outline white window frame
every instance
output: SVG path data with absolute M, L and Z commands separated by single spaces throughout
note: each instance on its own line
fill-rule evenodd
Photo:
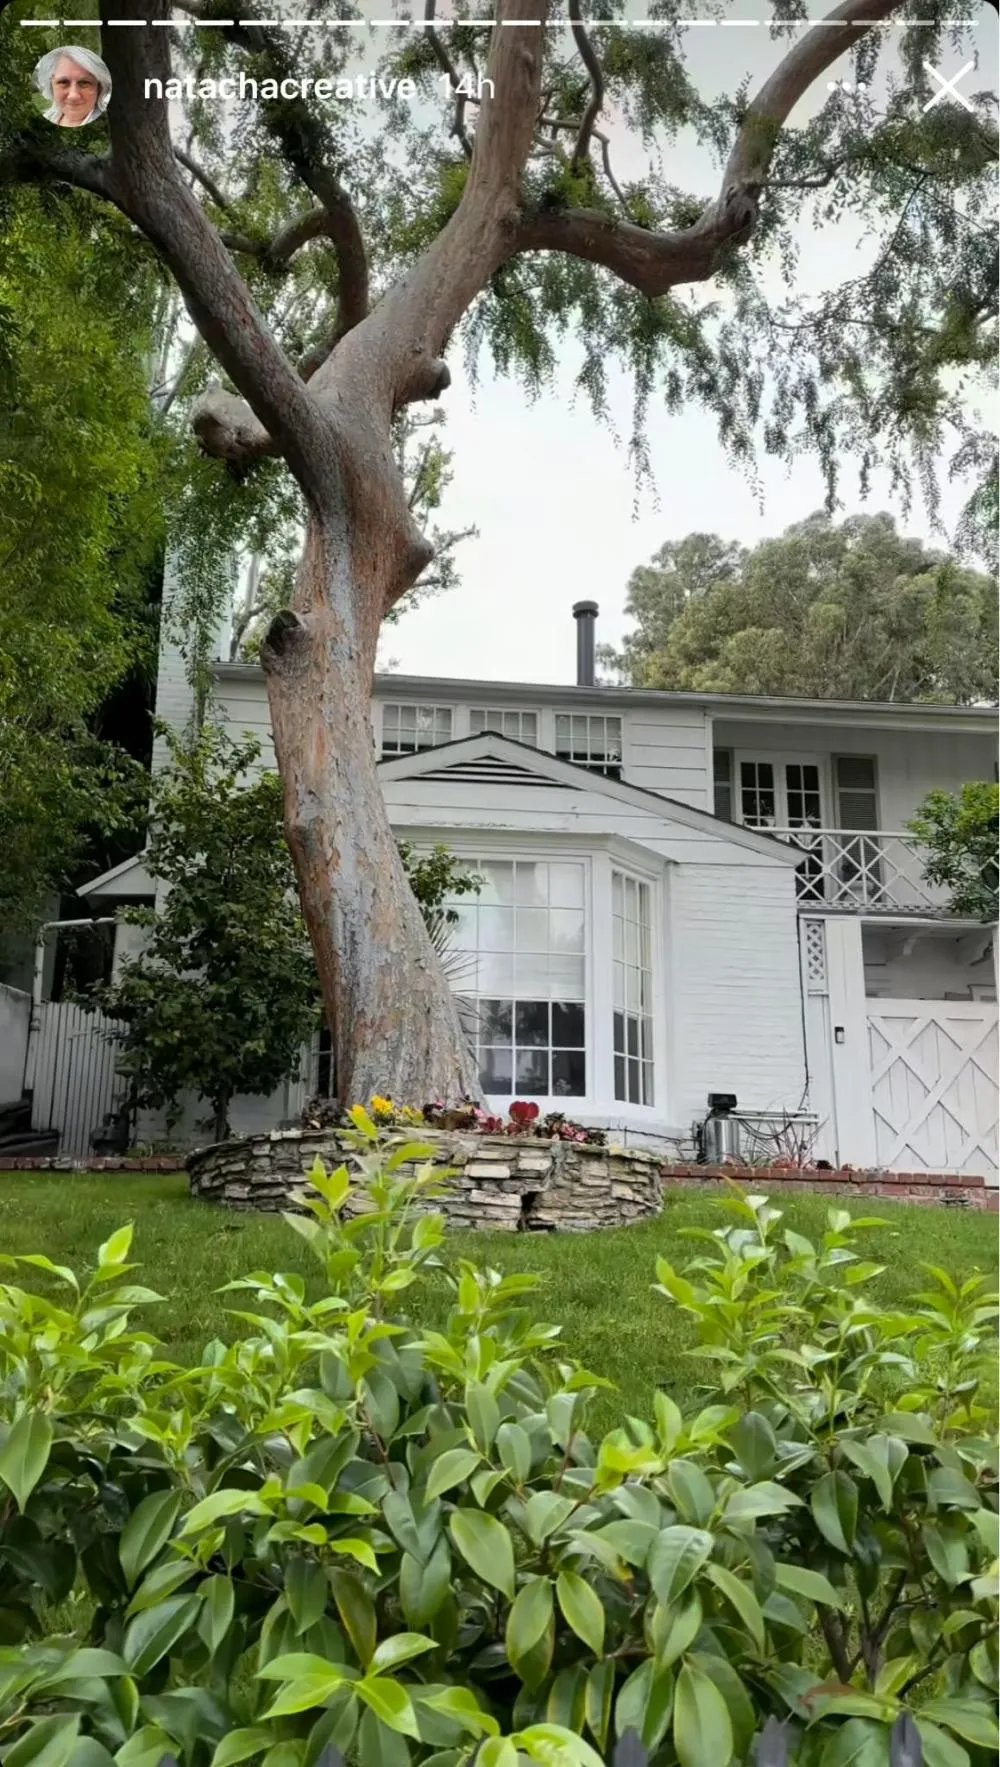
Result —
M 672 1031 L 668 1011 L 668 915 L 669 865 L 618 836 L 602 836 L 584 849 L 573 836 L 564 840 L 520 834 L 515 841 L 483 834 L 474 843 L 454 827 L 422 828 L 414 851 L 444 840 L 462 867 L 473 868 L 476 860 L 509 859 L 528 861 L 583 862 L 585 879 L 585 977 L 584 981 L 586 1078 L 587 1090 L 583 1098 L 535 1097 L 542 1114 L 558 1111 L 583 1122 L 624 1124 L 653 1130 L 670 1125 Z M 612 870 L 624 871 L 650 886 L 653 1044 L 653 1104 L 647 1106 L 614 1099 L 613 1023 Z M 487 1102 L 494 1113 L 504 1116 L 517 1092 L 507 1095 L 488 1095 Z
M 826 829 L 835 825 L 830 820 L 832 799 L 828 756 L 818 753 L 760 749 L 738 749 L 732 748 L 732 802 L 733 826 L 756 826 L 745 822 L 742 805 L 741 772 L 743 763 L 770 764 L 774 770 L 776 806 L 775 827 L 784 828 L 789 827 L 786 770 L 789 765 L 816 766 L 818 773 L 820 804 L 820 826 Z
M 417 753 L 425 753 L 430 749 L 455 740 L 455 707 L 450 704 L 433 703 L 416 700 L 387 699 L 379 702 L 378 752 L 382 758 L 400 758 Z M 386 752 L 385 712 L 389 708 L 400 711 L 430 712 L 436 721 L 440 714 L 449 714 L 449 735 L 439 743 L 435 742 L 411 749 L 398 748 Z
M 623 781 L 626 777 L 625 750 L 625 720 L 623 714 L 598 711 L 590 709 L 566 707 L 555 709 L 553 713 L 552 736 L 552 754 L 558 754 L 558 722 L 560 718 L 584 718 L 587 722 L 587 753 L 593 752 L 590 736 L 590 724 L 599 723 L 604 726 L 604 754 L 606 760 L 608 753 L 608 722 L 616 722 L 619 729 L 619 757 L 617 762 L 618 776 Z M 584 760 L 576 760 L 571 756 L 560 755 L 559 758 L 592 772 L 598 777 L 615 777 L 604 773 L 603 769 Z M 573 745 L 571 729 L 571 750 Z

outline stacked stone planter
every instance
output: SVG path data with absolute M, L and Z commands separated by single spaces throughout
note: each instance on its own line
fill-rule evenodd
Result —
M 626 1225 L 658 1215 L 662 1205 L 662 1159 L 643 1150 L 595 1147 L 559 1140 L 483 1135 L 426 1129 L 407 1137 L 433 1149 L 432 1162 L 449 1173 L 442 1195 L 427 1205 L 443 1213 L 454 1228 L 583 1232 Z M 304 1131 L 292 1130 L 236 1139 L 195 1151 L 186 1161 L 192 1195 L 232 1208 L 276 1211 L 291 1208 L 316 1157 L 329 1168 L 354 1162 L 334 1129 Z

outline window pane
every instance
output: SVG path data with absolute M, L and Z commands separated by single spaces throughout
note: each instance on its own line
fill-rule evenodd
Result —
M 474 734 L 480 733 L 488 727 L 486 721 L 487 715 L 483 709 L 472 708 L 470 711 L 470 733 Z
M 548 866 L 544 863 L 517 862 L 516 871 L 516 902 L 525 905 L 544 905 L 548 898 Z
M 582 1050 L 556 1050 L 552 1057 L 552 1092 L 555 1097 L 583 1097 L 586 1091 L 585 1078 L 585 1056 Z
M 548 961 L 549 977 L 552 994 L 567 998 L 583 999 L 584 993 L 584 957 L 575 957 L 552 956 Z
M 617 1011 L 613 1015 L 613 1048 L 616 1053 L 624 1054 L 625 1044 L 624 1017 L 623 1012 Z
M 614 1058 L 614 1095 L 616 1100 L 626 1101 L 625 1074 L 625 1061 L 623 1056 L 616 1054 Z
M 509 996 L 513 990 L 513 963 L 510 955 L 487 953 L 481 952 L 478 959 L 477 978 L 477 988 L 481 994 Z
M 584 919 L 583 912 L 575 909 L 552 909 L 550 913 L 550 948 L 555 952 L 582 952 L 584 948 Z
M 543 954 L 529 954 L 517 954 L 514 961 L 513 990 L 520 998 L 549 997 L 549 968 L 551 960 Z
M 641 1103 L 641 1086 L 640 1063 L 636 1060 L 630 1059 L 627 1064 L 628 1076 L 628 1102 L 635 1103 Z
M 512 1088 L 512 1050 L 508 1047 L 499 1049 L 485 1048 L 480 1049 L 480 1085 L 485 1093 L 510 1095 Z
M 520 740 L 527 744 L 537 745 L 537 717 L 535 713 L 528 712 L 521 715 L 521 721 Z
M 580 1004 L 554 1000 L 552 1007 L 552 1042 L 554 1047 L 575 1048 L 582 1048 L 584 1044 L 584 1007 Z
M 478 873 L 485 881 L 478 897 L 479 904 L 509 903 L 513 902 L 513 867 L 510 862 L 496 861 L 487 861 L 478 866 Z
M 450 946 L 453 950 L 472 951 L 478 949 L 477 928 L 477 911 L 475 907 L 459 906 L 454 909 L 457 918 L 449 925 L 448 940 Z
M 548 914 L 545 909 L 533 908 L 518 908 L 516 919 L 516 949 L 521 952 L 546 952 L 549 947 L 549 937 Z
M 565 908 L 574 907 L 582 909 L 584 905 L 584 869 L 582 865 L 571 863 L 551 863 L 548 868 L 549 878 L 549 900 L 552 907 Z
M 500 952 L 507 952 L 513 950 L 514 928 L 513 909 L 505 907 L 480 907 L 478 911 L 479 926 L 478 931 L 480 951 Z
M 523 1001 L 517 1003 L 515 1009 L 515 1041 L 518 1046 L 549 1046 L 549 1006 L 547 1001 Z
M 530 1049 L 517 1051 L 515 1078 L 517 1095 L 546 1095 L 549 1091 L 549 1057 L 547 1049 Z
M 512 1032 L 512 1006 L 510 1001 L 491 998 L 481 998 L 475 1004 L 478 1016 L 478 1033 L 480 1041 L 486 1044 L 498 1044 L 510 1041 Z
M 627 1044 L 627 1053 L 631 1056 L 637 1056 L 639 1051 L 638 1038 L 638 1022 L 635 1017 L 629 1016 L 626 1022 Z

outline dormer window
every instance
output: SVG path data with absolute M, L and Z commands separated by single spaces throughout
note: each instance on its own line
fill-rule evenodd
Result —
M 555 752 L 558 758 L 614 779 L 620 779 L 622 772 L 622 719 L 617 716 L 557 713 L 555 719 Z
M 452 709 L 447 707 L 386 702 L 382 708 L 382 735 L 381 750 L 382 758 L 411 754 L 449 742 L 452 736 Z

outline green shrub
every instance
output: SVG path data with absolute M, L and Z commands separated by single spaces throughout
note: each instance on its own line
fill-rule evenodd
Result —
M 165 1752 L 194 1767 L 312 1767 L 329 1743 L 360 1767 L 459 1766 L 478 1748 L 477 1767 L 600 1763 L 626 1729 L 638 1730 L 654 1764 L 713 1767 L 746 1760 L 768 1714 L 787 1720 L 795 1760 L 809 1767 L 882 1767 L 896 1714 L 912 1710 L 929 1767 L 979 1767 L 995 1749 L 996 1466 L 975 1401 L 975 1371 L 991 1312 L 974 1278 L 959 1290 L 939 1272 L 911 1315 L 875 1312 L 865 1294 L 873 1270 L 854 1249 L 864 1225 L 835 1210 L 820 1247 L 785 1231 L 763 1198 L 733 1198 L 733 1221 L 683 1273 L 660 1261 L 660 1289 L 698 1318 L 719 1385 L 689 1417 L 660 1393 L 652 1423 L 630 1418 L 597 1442 L 587 1432 L 600 1377 L 576 1366 L 526 1303 L 533 1280 L 446 1262 L 433 1196 L 441 1175 L 414 1165 L 428 1150 L 385 1141 L 362 1110 L 354 1111 L 365 1210 L 348 1212 L 349 1174 L 316 1168 L 293 1227 L 307 1239 L 324 1274 L 324 1294 L 313 1303 L 300 1276 L 253 1273 L 233 1285 L 243 1338 L 209 1345 L 198 1368 L 171 1365 L 130 1317 L 155 1295 L 132 1282 L 129 1227 L 107 1241 L 87 1282 L 41 1256 L 10 1261 L 46 1270 L 61 1299 L 0 1287 L 0 1368 L 7 1426 L 0 1448 L 0 1478 L 9 1496 L 0 1514 L 0 1751 L 9 1767 L 155 1767 Z M 417 1331 L 401 1315 L 404 1293 L 430 1268 L 451 1285 L 452 1309 L 443 1331 Z

